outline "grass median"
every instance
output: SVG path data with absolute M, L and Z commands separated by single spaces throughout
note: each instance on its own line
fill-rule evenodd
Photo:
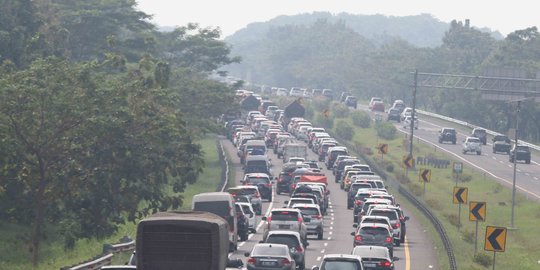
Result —
M 506 226 L 510 223 L 511 203 L 511 190 L 504 187 L 486 174 L 465 165 L 457 186 L 468 188 L 468 201 L 487 202 L 487 209 L 486 222 L 479 222 L 477 252 L 475 256 L 475 222 L 469 222 L 469 204 L 461 204 L 461 216 L 458 215 L 458 205 L 453 203 L 453 189 L 456 183 L 452 173 L 452 162 L 458 160 L 433 146 L 414 140 L 414 156 L 450 160 L 450 166 L 443 168 L 437 168 L 426 165 L 418 165 L 417 169 L 426 168 L 431 170 L 431 182 L 426 184 L 426 194 L 423 193 L 423 185 L 420 181 L 419 170 L 410 170 L 406 173 L 402 165 L 403 156 L 407 154 L 408 142 L 405 135 L 398 132 L 394 140 L 386 140 L 379 137 L 373 127 L 363 129 L 354 126 L 349 119 L 337 118 L 333 120 L 344 120 L 354 127 L 354 135 L 351 142 L 360 151 L 366 154 L 428 206 L 439 219 L 445 228 L 452 242 L 459 269 L 491 269 L 491 264 L 493 252 L 484 251 L 485 226 Z M 516 197 L 515 218 L 515 226 L 518 230 L 509 230 L 506 242 L 506 251 L 496 255 L 496 269 L 540 269 L 540 248 L 537 244 L 540 240 L 540 206 L 537 202 L 529 200 L 519 193 Z M 439 237 L 435 230 L 429 229 L 431 236 L 438 247 L 439 259 L 442 268 L 447 264 L 448 258 L 445 251 L 439 243 Z M 388 154 L 382 156 L 377 153 L 376 146 L 381 143 L 388 144 Z M 428 227 L 432 227 L 426 218 L 420 220 Z
M 119 230 L 113 235 L 104 239 L 86 239 L 77 241 L 74 250 L 64 250 L 62 241 L 53 237 L 61 233 L 54 227 L 50 225 L 45 234 L 46 237 L 42 245 L 40 265 L 35 269 L 40 270 L 59 269 L 62 267 L 69 266 L 89 259 L 101 254 L 104 243 L 118 243 L 123 236 L 128 236 L 135 239 L 136 229 L 136 224 L 131 223 L 127 223 L 119 227 Z M 29 229 L 25 227 L 15 225 L 2 221 L 0 224 L 0 244 L 0 269 L 23 270 L 34 269 L 31 264 L 29 249 L 29 245 L 25 239 L 25 235 L 29 235 Z M 218 153 L 216 149 L 216 139 L 213 135 L 202 139 L 198 142 L 202 147 L 206 164 L 204 171 L 200 175 L 198 180 L 195 184 L 187 186 L 183 194 L 184 198 L 184 202 L 182 208 L 185 210 L 191 208 L 191 199 L 193 195 L 202 192 L 215 191 L 220 184 L 221 172 L 221 168 Z M 129 254 L 115 256 L 114 264 L 124 264 L 127 260 Z

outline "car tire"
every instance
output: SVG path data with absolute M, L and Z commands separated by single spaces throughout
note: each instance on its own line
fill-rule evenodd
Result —
M 481 155 L 481 151 L 477 151 L 477 155 Z
M 530 158 L 529 160 L 528 158 L 525 162 L 526 164 L 530 164 L 531 162 Z
M 452 141 L 453 144 L 455 145 L 456 144 L 456 140 Z
M 394 242 L 394 243 L 396 247 L 400 247 L 401 243 L 401 241 L 399 240 L 395 241 Z

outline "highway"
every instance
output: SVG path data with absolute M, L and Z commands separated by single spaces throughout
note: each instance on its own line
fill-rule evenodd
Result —
M 330 199 L 330 207 L 328 213 L 324 218 L 325 228 L 323 240 L 316 240 L 314 236 L 310 236 L 309 245 L 306 251 L 306 269 L 319 265 L 322 257 L 326 254 L 342 253 L 349 254 L 352 250 L 353 237 L 349 234 L 354 231 L 352 224 L 352 211 L 346 208 L 345 194 L 334 181 L 331 171 L 322 169 L 329 179 Z M 428 236 L 426 230 L 408 210 L 404 208 L 404 213 L 411 218 L 407 223 L 407 233 L 406 242 L 399 247 L 394 247 L 394 256 L 400 258 L 395 263 L 395 269 L 399 270 L 422 269 L 440 269 L 436 255 L 436 251 L 432 242 Z M 256 234 L 251 234 L 248 241 L 239 243 L 238 251 L 230 254 L 230 259 L 239 258 L 245 261 L 244 253 L 251 251 L 252 247 L 262 239 L 264 221 L 263 223 L 258 216 L 258 229 Z M 235 171 L 237 186 L 244 175 L 239 160 L 236 155 L 236 149 L 230 141 L 223 139 L 222 144 L 233 160 L 229 160 L 230 169 Z M 287 194 L 277 196 L 274 191 L 274 198 L 272 202 L 263 202 L 263 215 L 273 208 L 283 206 L 285 201 L 289 198 Z M 273 164 L 272 170 L 275 176 L 281 171 L 282 162 L 270 150 L 268 154 Z M 315 154 L 308 150 L 310 159 L 316 160 Z M 393 194 L 397 192 L 390 190 Z

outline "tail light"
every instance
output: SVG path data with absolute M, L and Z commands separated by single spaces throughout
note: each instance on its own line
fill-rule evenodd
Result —
M 256 261 L 256 259 L 251 257 L 249 259 L 248 257 L 247 264 L 254 265 L 255 265 Z
M 266 186 L 267 187 L 272 187 L 272 184 L 271 183 L 267 183 Z
M 360 200 L 355 200 L 355 204 L 358 206 L 360 206 L 362 203 L 362 201 Z
M 356 242 L 361 242 L 362 241 L 362 237 L 360 235 L 356 235 L 354 239 Z
M 298 223 L 302 223 L 303 221 L 302 217 L 298 217 Z
M 379 266 L 386 267 L 391 267 L 392 263 L 388 261 L 384 260 L 386 261 L 383 261 L 379 262 Z
M 398 222 L 399 223 L 395 223 L 393 226 L 393 228 L 397 229 L 400 228 L 400 223 Z
M 295 248 L 297 252 L 301 252 L 299 253 L 303 252 L 303 248 L 300 246 L 299 246 Z
M 256 198 L 260 198 L 260 194 L 258 193 L 256 193 L 255 196 Z
M 269 216 L 266 218 L 266 222 L 269 223 L 271 222 L 271 216 Z
M 393 240 L 392 237 L 387 237 L 385 240 L 386 243 L 392 243 Z
M 283 258 L 285 259 L 282 259 L 281 263 L 284 265 L 290 265 L 291 263 L 287 258 Z

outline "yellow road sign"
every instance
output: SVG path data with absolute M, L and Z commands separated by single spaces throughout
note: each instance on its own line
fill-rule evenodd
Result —
M 421 169 L 420 172 L 419 176 L 421 181 L 426 182 L 430 182 L 431 178 L 431 170 L 429 169 Z
M 378 147 L 379 154 L 387 154 L 388 152 L 388 144 L 379 144 Z
M 484 250 L 489 251 L 500 252 L 504 252 L 505 250 L 506 238 L 507 232 L 507 228 L 503 227 L 487 226 L 486 228 L 485 241 Z
M 467 198 L 468 188 L 464 187 L 454 187 L 453 192 L 453 203 L 456 204 L 463 204 L 467 203 Z
M 403 164 L 408 168 L 412 168 L 414 165 L 414 157 L 413 159 L 412 155 L 406 155 L 408 156 L 403 156 Z
M 486 202 L 475 202 L 471 201 L 469 204 L 469 220 L 472 221 L 485 221 L 486 219 Z
M 328 118 L 329 116 L 329 109 L 325 109 L 322 113 L 325 118 Z

